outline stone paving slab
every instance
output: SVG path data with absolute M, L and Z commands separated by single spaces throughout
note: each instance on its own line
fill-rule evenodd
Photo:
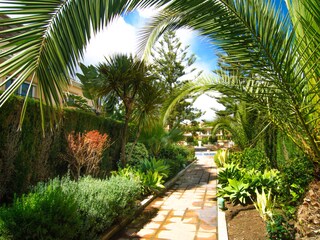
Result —
M 217 240 L 217 204 L 216 200 L 217 170 L 215 167 L 212 156 L 199 156 L 198 161 L 185 172 L 176 182 L 172 188 L 149 204 L 142 214 L 130 224 L 119 234 L 111 239 L 115 240 L 141 239 L 186 240 Z

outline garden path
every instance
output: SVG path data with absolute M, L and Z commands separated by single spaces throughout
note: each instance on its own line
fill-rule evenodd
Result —
M 146 239 L 193 240 L 208 239 L 213 240 L 217 240 L 217 205 L 216 200 L 217 170 L 214 164 L 212 156 L 198 156 L 198 161 L 191 166 L 177 181 L 174 186 L 161 196 L 152 201 L 139 217 L 130 224 L 119 234 L 112 240 L 139 239 Z

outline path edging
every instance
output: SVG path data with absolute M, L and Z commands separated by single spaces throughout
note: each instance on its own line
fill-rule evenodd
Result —
M 184 174 L 186 170 L 190 168 L 197 160 L 198 159 L 196 159 L 183 169 L 173 178 L 164 184 L 165 188 L 161 190 L 158 194 L 150 195 L 140 202 L 140 205 L 132 217 L 128 217 L 126 218 L 117 225 L 113 227 L 107 232 L 101 236 L 100 240 L 107 240 L 109 239 L 117 233 L 123 228 L 127 225 L 139 214 L 156 198 L 162 194 L 170 188 L 177 181 L 179 177 Z
M 225 212 L 221 209 L 219 208 L 219 204 L 217 204 L 218 214 L 217 218 L 218 222 L 218 240 L 228 240 L 228 236 L 227 225 L 226 221 Z M 217 168 L 217 174 L 219 174 L 219 168 Z M 218 180 L 217 178 L 217 182 L 218 183 Z M 217 186 L 219 185 L 217 184 Z M 218 189 L 217 190 L 218 192 Z

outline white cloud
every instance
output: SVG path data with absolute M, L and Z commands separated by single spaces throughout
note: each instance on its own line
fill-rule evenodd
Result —
M 124 21 L 123 17 L 119 17 L 113 21 L 113 23 L 103 30 L 92 37 L 86 49 L 83 61 L 86 65 L 91 64 L 96 64 L 104 60 L 105 57 L 112 55 L 116 53 L 122 53 L 135 54 L 137 47 L 137 32 L 136 28 L 129 24 Z

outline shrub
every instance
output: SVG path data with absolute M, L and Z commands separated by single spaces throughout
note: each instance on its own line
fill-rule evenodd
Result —
M 219 184 L 223 187 L 228 185 L 228 179 L 233 179 L 240 180 L 243 176 L 243 174 L 237 165 L 231 164 L 226 164 L 224 169 L 223 170 L 219 172 L 218 176 L 218 180 Z
M 85 175 L 91 175 L 96 176 L 98 173 L 99 167 L 102 157 L 103 152 L 110 146 L 110 140 L 107 134 L 100 134 L 97 130 L 93 130 L 86 133 L 81 134 L 81 133 L 76 134 L 73 132 L 69 134 L 67 138 L 68 140 L 68 144 L 69 150 L 73 158 L 68 158 L 69 166 L 74 177 L 78 179 L 83 171 Z
M 2 220 L 2 229 L 6 229 L 8 235 L 15 239 L 74 239 L 80 230 L 81 224 L 80 215 L 77 209 L 77 205 L 73 195 L 65 194 L 60 186 L 53 181 L 47 185 L 39 186 L 35 191 L 14 200 L 13 205 L 8 208 L 2 207 L 0 210 L 0 223 Z
M 270 240 L 290 240 L 295 239 L 294 235 L 294 231 L 293 227 L 289 224 L 288 223 L 283 216 L 279 214 L 275 214 L 273 217 L 273 220 L 267 221 L 267 232 Z
M 169 167 L 164 160 L 157 160 L 154 158 L 150 159 L 152 160 L 145 160 L 141 161 L 139 165 L 137 166 L 138 170 L 144 173 L 146 173 L 149 171 L 154 172 L 158 172 L 162 177 L 167 178 L 169 175 Z
M 137 199 L 141 193 L 141 187 L 139 183 L 133 179 L 120 176 L 112 176 L 107 180 L 103 180 L 95 179 L 89 176 L 80 178 L 78 182 L 70 181 L 64 181 L 63 187 L 65 192 L 74 194 L 79 210 L 83 224 L 82 228 L 85 233 L 84 239 L 93 238 L 99 234 L 108 227 L 109 227 L 115 222 L 120 220 L 120 219 L 133 213 L 133 209 L 135 208 Z
M 195 155 L 194 149 L 190 149 L 182 146 L 174 145 L 168 145 L 166 146 L 161 148 L 157 158 L 160 159 L 164 160 L 166 163 L 170 168 L 170 176 L 168 177 L 172 177 L 186 166 L 188 162 L 194 159 Z
M 273 169 L 268 171 L 266 169 L 263 173 L 259 171 L 253 169 L 249 170 L 243 168 L 239 168 L 237 165 L 231 164 L 226 164 L 224 169 L 218 173 L 218 178 L 219 184 L 218 195 L 224 197 L 229 198 L 235 203 L 239 202 L 245 204 L 249 202 L 248 196 L 253 200 L 257 200 L 256 191 L 262 191 L 262 189 L 269 189 L 273 193 L 278 193 L 281 185 L 281 179 L 279 171 Z
M 266 156 L 264 152 L 257 149 L 251 148 L 246 148 L 243 152 L 239 152 L 230 154 L 228 158 L 228 163 L 231 162 L 239 165 L 239 167 L 243 168 L 259 170 L 259 171 L 263 171 L 266 169 L 270 169 L 270 162 L 268 158 Z
M 140 142 L 136 143 L 133 149 L 132 151 L 132 149 L 133 143 L 128 143 L 127 142 L 125 152 L 126 150 L 126 155 L 128 158 L 128 162 L 127 162 L 130 166 L 134 166 L 138 164 L 139 164 L 140 161 L 146 160 L 149 158 L 149 154 L 148 151 L 143 143 L 138 143 Z M 129 159 L 129 155 L 131 152 L 131 156 Z
M 163 185 L 164 179 L 163 181 L 163 176 L 157 172 L 154 172 L 150 170 L 145 173 L 143 172 L 138 172 L 141 182 L 143 186 L 143 193 L 146 194 L 155 193 L 159 193 L 159 191 L 166 187 Z
M 235 204 L 237 203 L 246 204 L 250 199 L 249 184 L 243 182 L 245 181 L 241 180 L 233 179 L 228 179 L 228 184 L 224 187 L 219 189 L 218 196 L 220 196 L 228 198 Z
M 303 197 L 308 185 L 313 178 L 313 166 L 311 162 L 307 157 L 303 156 L 297 156 L 288 160 L 286 165 L 285 165 L 280 169 L 281 173 L 282 182 L 284 182 L 279 190 L 279 194 L 278 201 L 288 217 L 294 217 L 295 212 L 296 210 L 295 205 L 297 205 Z

